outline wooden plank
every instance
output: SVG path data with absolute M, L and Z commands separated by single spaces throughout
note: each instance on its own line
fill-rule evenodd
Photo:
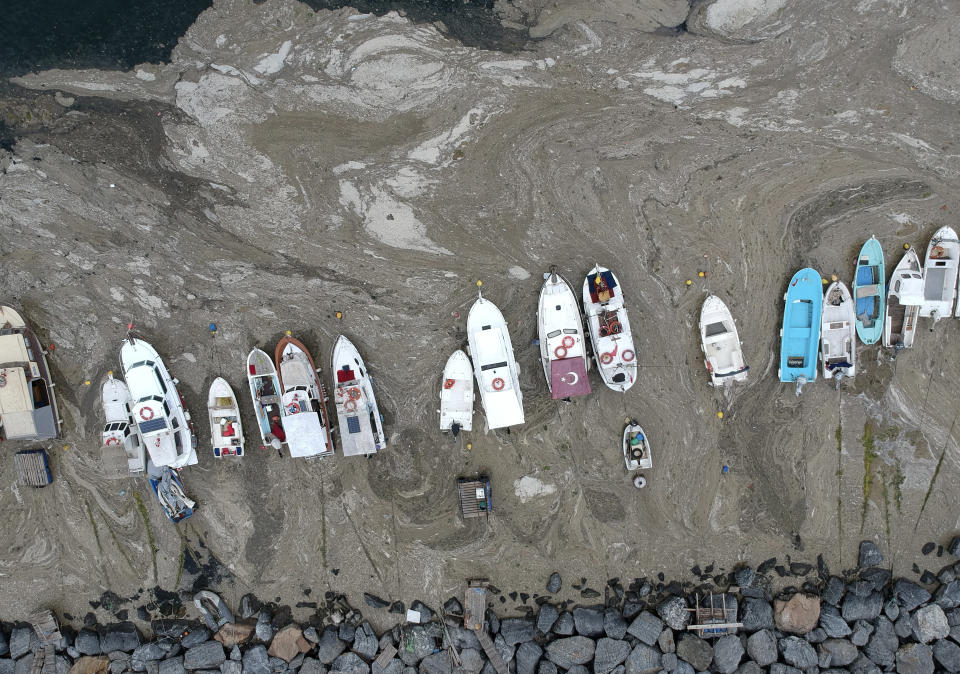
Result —
M 485 629 L 475 630 L 476 636 L 489 660 L 494 667 L 498 674 L 509 674 L 509 670 L 506 664 L 499 655 L 494 647 L 493 643 L 490 638 Z
M 397 653 L 397 649 L 391 644 L 387 644 L 383 650 L 374 662 L 375 665 L 379 665 L 381 669 L 385 669 L 388 663 Z

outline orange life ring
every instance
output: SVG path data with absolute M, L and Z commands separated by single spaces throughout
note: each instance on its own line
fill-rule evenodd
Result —
M 505 385 L 505 381 L 502 378 L 498 377 L 493 379 L 492 384 L 492 388 L 496 391 L 500 391 L 504 389 Z
M 562 346 L 569 349 L 574 346 L 575 342 L 574 337 L 570 335 L 563 336 Z
M 613 353 L 607 352 L 600 355 L 600 362 L 605 365 L 612 363 L 613 359 Z
M 115 437 L 111 437 L 106 440 L 105 445 L 108 446 L 116 445 L 120 444 L 119 439 Z
M 605 337 L 609 335 L 610 333 L 609 329 L 607 325 L 601 325 L 599 328 L 599 334 L 601 337 Z
M 611 321 L 609 325 L 610 334 L 618 334 L 622 331 L 622 327 L 619 321 Z
M 621 357 L 624 362 L 630 362 L 634 360 L 635 354 L 633 350 L 626 349 L 622 352 Z
M 446 389 L 452 389 L 455 384 L 455 380 L 453 379 L 446 379 L 444 382 L 443 388 Z
M 140 410 L 139 415 L 142 419 L 146 421 L 150 420 L 154 418 L 154 413 L 152 408 L 144 406 Z
M 351 387 L 348 391 L 348 395 L 351 400 L 356 401 L 360 399 L 361 395 L 360 389 L 357 387 Z
M 288 410 L 290 414 L 298 414 L 301 410 L 299 403 L 297 401 L 293 401 L 288 405 Z
M 555 355 L 557 359 L 563 359 L 567 357 L 568 350 L 565 346 L 561 345 L 556 347 L 554 351 L 554 355 Z
M 357 407 L 357 403 L 354 399 L 350 399 L 344 402 L 344 410 L 347 412 L 352 412 L 356 411 Z
M 946 251 L 944 247 L 940 245 L 936 245 L 932 247 L 930 257 L 935 259 L 939 259 L 944 257 Z

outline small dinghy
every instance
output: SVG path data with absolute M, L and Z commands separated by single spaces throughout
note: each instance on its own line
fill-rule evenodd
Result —
M 871 345 L 880 340 L 883 329 L 886 292 L 885 287 L 885 275 L 883 249 L 875 237 L 871 237 L 862 247 L 859 254 L 854 278 L 853 293 L 855 299 L 856 333 L 864 344 Z
M 489 429 L 503 428 L 524 423 L 524 413 L 522 403 L 522 393 L 519 387 L 519 367 L 516 362 L 508 328 L 500 310 L 490 301 L 483 298 L 481 294 L 470 310 L 467 321 L 469 351 L 473 361 L 474 370 Z
M 924 299 L 924 286 L 923 275 L 917 253 L 911 248 L 905 254 L 894 270 L 889 283 L 885 324 L 883 338 L 883 346 L 896 349 L 913 347 L 918 318 Z
M 247 360 L 247 375 L 258 426 L 264 444 L 279 449 L 286 440 L 280 394 L 281 390 L 275 366 L 267 353 L 255 347 L 249 354 Z
M 338 420 L 341 436 L 340 440 L 344 456 L 364 455 L 373 454 L 387 447 L 387 442 L 382 423 L 382 419 L 373 391 L 371 378 L 359 353 L 351 341 L 341 334 L 336 343 L 333 352 L 332 363 L 334 374 L 335 397 Z
M 823 296 L 822 291 L 822 281 L 818 272 L 811 268 L 803 268 L 794 275 L 784 296 L 785 304 L 782 328 L 780 332 L 781 340 L 780 366 L 778 373 L 781 382 L 796 383 L 796 392 L 798 396 L 804 384 L 816 380 Z
M 960 260 L 960 245 L 955 230 L 948 226 L 939 228 L 928 245 L 923 271 L 924 283 L 924 301 L 920 309 L 920 316 L 933 318 L 935 323 L 941 319 L 951 315 L 956 297 L 958 272 L 958 260 Z
M 19 313 L 10 306 L 0 304 L 0 439 L 46 440 L 59 437 L 61 421 L 54 392 L 54 385 L 46 360 L 46 353 L 36 336 Z
M 331 456 L 334 452 L 325 402 L 326 395 L 319 377 L 319 371 L 305 346 L 297 340 L 288 336 L 280 340 L 275 351 L 275 359 L 278 366 L 284 412 L 283 420 L 287 443 L 291 457 Z
M 608 387 L 619 392 L 625 392 L 635 383 L 637 372 L 636 354 L 621 288 L 615 275 L 609 269 L 596 265 L 586 276 L 583 285 L 583 300 L 587 323 L 596 360 L 601 377 Z
M 833 283 L 827 288 L 823 305 L 821 324 L 821 341 L 822 363 L 824 377 L 828 379 L 836 378 L 838 386 L 841 377 L 854 377 L 856 370 L 855 360 L 856 354 L 856 320 L 854 310 L 855 304 L 849 290 L 843 282 L 838 281 Z
M 196 505 L 195 501 L 186 496 L 183 486 L 177 471 L 168 466 L 157 467 L 153 463 L 148 461 L 147 474 L 149 482 L 159 502 L 165 513 L 172 522 L 177 523 L 192 516 Z
M 212 383 L 209 390 L 207 407 L 211 431 L 211 439 L 214 456 L 220 458 L 227 456 L 241 457 L 244 453 L 244 437 L 237 399 L 228 382 L 221 377 L 217 377 Z
M 575 294 L 565 279 L 552 270 L 546 276 L 540 295 L 538 313 L 539 342 L 542 362 L 548 387 L 554 399 L 565 399 L 589 394 L 591 390 L 587 373 L 588 364 L 585 339 L 579 306 Z
M 474 399 L 472 368 L 469 358 L 462 350 L 457 350 L 448 359 L 444 368 L 442 385 L 440 395 L 440 428 L 442 432 L 450 431 L 455 439 L 460 430 L 471 431 Z
M 625 464 L 628 471 L 652 468 L 652 460 L 649 440 L 637 421 L 631 420 L 624 430 L 622 446 Z
M 133 402 L 133 416 L 138 425 L 138 431 L 153 464 L 158 467 L 168 466 L 177 468 L 198 463 L 196 452 L 197 440 L 189 414 L 177 386 L 179 382 L 172 377 L 156 350 L 146 341 L 129 336 L 123 343 L 120 352 L 120 359 L 124 378 Z
M 110 371 L 101 388 L 101 401 L 104 413 L 105 423 L 102 434 L 103 445 L 112 452 L 114 456 L 104 456 L 105 463 L 124 465 L 129 475 L 142 475 L 146 469 L 146 451 L 132 416 L 132 399 L 128 389 L 124 382 L 115 378 Z M 118 465 L 117 472 L 122 470 Z
M 746 381 L 749 368 L 745 363 L 737 329 L 730 311 L 721 299 L 712 295 L 706 298 L 701 311 L 699 325 L 703 352 L 705 356 L 704 364 L 711 378 L 711 386 L 721 386 L 729 383 Z

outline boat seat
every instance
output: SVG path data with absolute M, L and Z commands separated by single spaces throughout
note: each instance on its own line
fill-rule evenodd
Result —
M 874 296 L 879 295 L 879 287 L 876 283 L 875 285 L 859 286 L 856 290 L 856 295 L 857 299 L 870 297 Z

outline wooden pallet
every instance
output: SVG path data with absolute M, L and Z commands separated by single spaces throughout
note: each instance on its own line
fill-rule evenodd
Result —
M 19 483 L 23 485 L 38 487 L 44 487 L 52 482 L 52 476 L 46 451 L 41 449 L 23 450 L 16 453 L 14 457 Z
M 492 510 L 491 487 L 489 477 L 479 475 L 476 479 L 458 478 L 458 489 L 462 515 L 466 518 L 487 518 Z
M 487 582 L 482 580 L 470 580 L 466 589 L 464 597 L 464 627 L 471 630 L 479 630 L 483 629 L 485 617 L 486 603 L 486 590 Z

